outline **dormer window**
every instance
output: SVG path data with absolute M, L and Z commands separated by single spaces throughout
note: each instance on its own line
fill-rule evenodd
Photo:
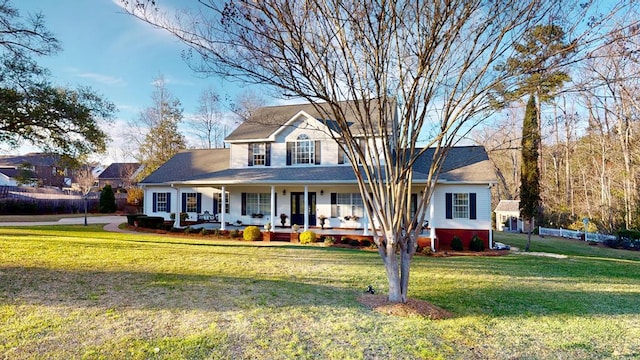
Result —
M 320 165 L 320 142 L 311 140 L 307 134 L 300 134 L 295 141 L 287 143 L 287 165 L 304 165 L 313 164 Z

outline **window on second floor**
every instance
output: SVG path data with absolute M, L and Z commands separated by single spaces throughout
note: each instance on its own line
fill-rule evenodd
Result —
M 248 166 L 270 166 L 270 143 L 249 143 L 248 146 Z
M 320 150 L 320 141 L 313 141 L 305 134 L 300 134 L 295 141 L 287 143 L 287 165 L 303 165 L 314 164 L 319 165 L 321 161 Z

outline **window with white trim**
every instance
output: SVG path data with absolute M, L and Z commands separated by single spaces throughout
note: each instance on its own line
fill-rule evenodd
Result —
M 169 212 L 169 210 L 167 207 L 167 199 L 168 193 L 162 192 L 158 192 L 160 193 L 156 193 L 156 205 L 155 207 L 157 212 Z
M 271 195 L 268 193 L 246 193 L 246 214 L 249 215 L 260 214 L 264 216 L 270 216 L 270 210 L 271 200 L 270 202 Z
M 266 148 L 265 143 L 255 143 L 251 144 L 252 148 L 253 160 L 253 165 L 256 166 L 260 166 L 260 165 L 264 166 L 266 163 Z
M 336 203 L 337 217 L 351 216 L 355 216 L 362 217 L 364 214 L 364 208 L 362 199 L 361 194 L 357 193 L 336 193 Z
M 186 197 L 186 202 L 185 211 L 188 212 L 197 212 L 197 193 L 185 193 Z
M 469 193 L 453 193 L 453 217 L 456 218 L 465 218 L 465 219 L 469 218 Z
M 222 194 L 220 193 L 216 193 L 215 192 L 214 197 L 216 200 L 217 206 L 216 213 L 222 213 Z M 229 213 L 230 211 L 230 197 L 228 191 L 225 196 L 225 208 L 224 213 Z
M 294 149 L 294 164 L 313 164 L 315 159 L 315 142 L 311 140 L 306 134 L 300 134 L 297 138 Z

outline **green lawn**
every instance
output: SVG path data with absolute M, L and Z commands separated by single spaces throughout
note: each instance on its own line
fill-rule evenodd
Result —
M 0 358 L 15 359 L 123 358 L 138 359 L 287 359 L 291 358 L 352 359 L 626 359 L 640 358 L 640 258 L 638 253 L 591 247 L 579 242 L 534 238 L 532 251 L 559 252 L 570 255 L 564 259 L 540 256 L 514 255 L 495 257 L 414 257 L 409 297 L 426 300 L 456 314 L 453 319 L 434 321 L 420 317 L 404 318 L 379 314 L 360 305 L 356 299 L 369 284 L 384 292 L 386 280 L 380 258 L 375 252 L 295 245 L 252 243 L 148 235 L 106 233 L 98 226 L 0 228 Z M 496 240 L 520 247 L 527 241 L 522 235 L 496 234 Z

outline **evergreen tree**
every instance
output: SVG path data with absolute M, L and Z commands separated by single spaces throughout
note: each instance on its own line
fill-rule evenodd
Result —
M 155 80 L 155 90 L 152 96 L 153 104 L 140 114 L 140 122 L 147 126 L 147 131 L 139 146 L 139 151 L 137 159 L 144 167 L 139 175 L 140 179 L 144 178 L 150 174 L 181 150 L 186 148 L 186 143 L 185 138 L 179 131 L 178 126 L 183 118 L 182 110 L 180 101 L 167 90 L 165 80 L 161 77 Z
M 527 104 L 523 124 L 521 145 L 522 151 L 520 197 L 520 213 L 523 221 L 529 221 L 528 236 L 528 240 L 524 251 L 529 251 L 531 239 L 531 233 L 533 226 L 533 222 L 538 214 L 540 203 L 540 186 L 539 184 L 538 147 L 540 143 L 540 134 L 538 126 L 538 118 L 535 97 L 531 95 Z
M 114 213 L 117 209 L 115 195 L 111 185 L 107 184 L 101 191 L 99 203 L 99 211 L 102 213 Z

